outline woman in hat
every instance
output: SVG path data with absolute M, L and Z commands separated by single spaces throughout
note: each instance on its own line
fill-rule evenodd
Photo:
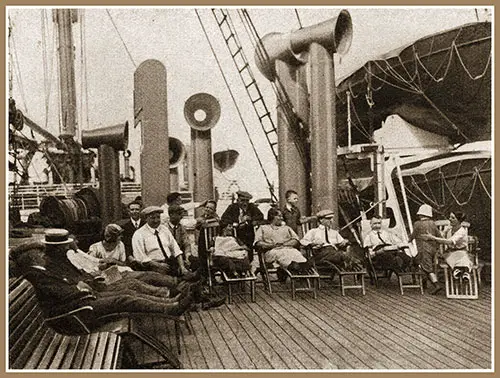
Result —
M 103 240 L 93 244 L 89 248 L 89 255 L 98 258 L 103 265 L 125 265 L 126 258 L 125 247 L 121 239 L 123 229 L 119 225 L 111 223 L 105 227 L 103 235 Z
M 428 239 L 447 246 L 447 252 L 445 256 L 445 261 L 453 271 L 453 276 L 457 279 L 459 275 L 466 279 L 470 279 L 470 272 L 474 264 L 467 250 L 468 246 L 468 222 L 466 222 L 466 214 L 462 212 L 450 212 L 449 216 L 450 228 L 445 231 L 445 237 L 436 236 L 431 234 L 425 235 Z
M 440 233 L 435 223 L 432 219 L 433 216 L 431 207 L 426 204 L 422 204 L 417 212 L 418 220 L 413 223 L 413 231 L 409 238 L 409 242 L 415 239 L 418 254 L 415 258 L 415 262 L 420 265 L 422 270 L 426 273 L 433 287 L 430 292 L 432 294 L 437 294 L 442 288 L 437 279 L 436 268 L 434 263 L 436 254 L 438 249 L 437 243 L 427 236 L 432 235 L 436 237 L 440 236 Z

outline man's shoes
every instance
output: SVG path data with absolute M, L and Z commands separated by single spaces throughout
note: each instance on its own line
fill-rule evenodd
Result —
M 464 280 L 470 280 L 470 273 L 468 272 L 463 272 L 462 277 Z
M 298 264 L 299 268 L 299 272 L 303 274 L 307 274 L 310 269 L 311 269 L 312 265 L 312 264 L 310 261 L 306 261 Z
M 178 305 L 176 309 L 171 312 L 172 315 L 179 316 L 183 314 L 186 310 L 190 309 L 191 306 L 193 302 L 192 294 L 190 292 L 189 294 L 185 296 L 178 301 Z M 182 293 L 181 296 L 182 298 Z
M 201 276 L 199 272 L 199 270 L 198 269 L 195 273 L 187 271 L 183 276 L 182 274 L 182 280 L 190 282 L 195 282 L 200 280 Z
M 207 310 L 211 308 L 219 307 L 225 304 L 226 298 L 224 297 L 220 297 L 218 298 L 214 298 L 209 300 L 209 301 L 202 303 L 202 310 Z
M 277 277 L 279 282 L 281 283 L 285 283 L 287 279 L 288 275 L 283 269 L 279 268 L 278 268 L 276 272 Z

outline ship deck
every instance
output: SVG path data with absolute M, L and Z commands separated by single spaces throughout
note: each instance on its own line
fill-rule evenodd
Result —
M 186 328 L 182 327 L 182 352 L 180 358 L 185 369 L 236 370 L 273 370 L 277 369 L 308 370 L 435 370 L 492 369 L 492 354 L 491 317 L 492 311 L 491 286 L 483 282 L 478 300 L 465 300 L 447 299 L 442 291 L 439 295 L 420 294 L 418 290 L 407 290 L 401 295 L 395 278 L 378 288 L 367 284 L 366 296 L 362 295 L 360 290 L 350 290 L 342 297 L 338 288 L 323 285 L 316 300 L 307 293 L 299 293 L 296 300 L 292 300 L 289 292 L 283 291 L 270 295 L 258 284 L 256 302 L 251 303 L 248 296 L 235 297 L 231 305 L 205 311 L 192 312 L 193 333 L 189 334 Z M 173 337 L 167 332 L 168 326 L 158 319 L 147 322 L 146 326 L 167 344 L 174 345 Z M 155 359 L 150 353 L 144 352 L 144 359 Z

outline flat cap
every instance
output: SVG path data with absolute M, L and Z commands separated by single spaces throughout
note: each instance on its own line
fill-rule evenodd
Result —
M 158 212 L 158 213 L 162 213 L 164 212 L 162 208 L 158 206 L 148 206 L 142 210 L 142 215 L 145 216 L 150 215 L 150 214 Z
M 252 197 L 253 196 L 249 193 L 245 191 L 237 191 L 238 198 L 245 199 L 251 199 Z
M 326 209 L 318 212 L 317 215 L 318 219 L 325 218 L 330 218 L 334 217 L 335 213 L 332 210 Z

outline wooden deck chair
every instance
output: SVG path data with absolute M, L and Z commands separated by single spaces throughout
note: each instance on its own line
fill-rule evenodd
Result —
M 364 248 L 366 262 L 371 282 L 378 288 L 378 280 L 381 278 L 387 278 L 389 281 L 393 272 L 397 277 L 401 295 L 404 295 L 404 289 L 419 289 L 422 295 L 424 293 L 423 286 L 423 272 L 414 262 L 414 257 L 411 257 L 410 265 L 406 271 L 392 271 L 383 267 L 376 266 L 373 261 L 372 257 L 369 252 L 368 248 Z M 370 220 L 363 220 L 360 222 L 361 232 L 361 238 L 363 241 L 371 229 Z M 390 219 L 382 219 L 382 229 L 390 232 L 389 227 Z M 410 255 L 406 253 L 406 247 L 395 247 L 400 253 L 404 253 L 408 256 Z
M 203 247 L 205 251 L 206 259 L 201 259 L 200 264 L 203 264 L 207 277 L 206 277 L 209 290 L 210 293 L 213 293 L 214 286 L 217 282 L 216 278 L 221 276 L 221 271 L 213 267 L 212 259 L 212 255 L 215 239 L 218 234 L 219 223 L 212 223 L 201 227 L 202 238 L 199 242 L 204 244 Z
M 108 332 L 113 333 L 121 337 L 125 340 L 129 339 L 135 340 L 151 349 L 165 360 L 159 363 L 167 362 L 173 369 L 182 369 L 182 364 L 177 356 L 161 341 L 138 326 L 137 321 L 148 316 L 162 317 L 173 321 L 175 325 L 175 332 L 177 355 L 181 355 L 181 343 L 180 324 L 184 321 L 181 316 L 175 316 L 157 313 L 116 313 L 97 318 L 93 314 L 93 306 L 85 305 L 57 316 L 49 317 L 44 316 L 39 306 L 37 306 L 43 319 L 44 324 L 59 334 L 69 336 L 80 336 L 104 332 Z M 25 297 L 30 296 L 37 302 L 33 286 L 26 279 L 22 279 L 21 284 L 26 288 L 24 292 Z
M 277 266 L 277 264 L 270 264 L 265 262 L 265 251 L 256 248 L 255 251 L 257 254 L 259 261 L 259 269 L 265 289 L 269 294 L 273 294 L 273 289 L 272 284 L 280 282 L 280 275 L 286 275 L 290 280 L 290 289 L 292 298 L 294 301 L 297 292 L 311 292 L 313 297 L 316 300 L 319 281 L 319 275 L 315 269 L 316 268 L 312 268 L 305 274 L 296 274 L 286 269 L 282 269 Z M 278 273 L 280 269 L 282 273 Z M 278 290 L 274 290 L 275 293 Z
M 218 235 L 219 227 L 218 225 L 213 225 L 203 228 L 206 251 L 207 251 L 207 258 L 205 263 L 207 270 L 207 278 L 210 292 L 213 292 L 213 287 L 217 282 L 216 277 L 221 277 L 222 281 L 227 287 L 227 292 L 228 304 L 232 303 L 233 286 L 240 286 L 240 293 L 245 293 L 246 284 L 250 285 L 250 293 L 251 301 L 255 303 L 255 287 L 256 277 L 252 272 L 248 271 L 244 272 L 243 276 L 234 278 L 230 277 L 223 271 L 213 266 L 213 256 L 216 236 Z M 234 235 L 236 238 L 236 230 L 234 230 Z
M 339 286 L 342 296 L 345 296 L 345 291 L 348 289 L 361 289 L 364 296 L 366 292 L 365 287 L 365 280 L 364 278 L 367 272 L 365 268 L 357 271 L 348 271 L 341 269 L 334 264 L 326 262 L 325 264 L 317 265 L 313 259 L 312 248 L 308 247 L 304 247 L 306 257 L 313 262 L 313 266 L 319 275 L 318 286 L 319 290 L 321 287 L 321 279 L 326 280 L 334 281 L 335 275 L 336 273 L 339 278 Z M 311 229 L 317 227 L 317 217 L 312 217 L 307 221 L 302 223 L 302 234 L 304 235 Z
M 446 295 L 447 298 L 456 299 L 478 299 L 480 279 L 480 268 L 478 256 L 478 242 L 476 237 L 469 235 L 467 250 L 472 257 L 474 264 L 471 270 L 469 279 L 464 279 L 462 275 L 454 276 L 454 270 L 449 267 L 443 260 L 439 266 L 443 269 L 445 285 Z M 436 221 L 436 224 L 442 233 L 449 225 L 449 221 L 445 220 L 446 221 Z M 440 252 L 446 253 L 446 245 L 440 245 Z M 468 223 L 465 221 L 465 227 L 468 228 Z

